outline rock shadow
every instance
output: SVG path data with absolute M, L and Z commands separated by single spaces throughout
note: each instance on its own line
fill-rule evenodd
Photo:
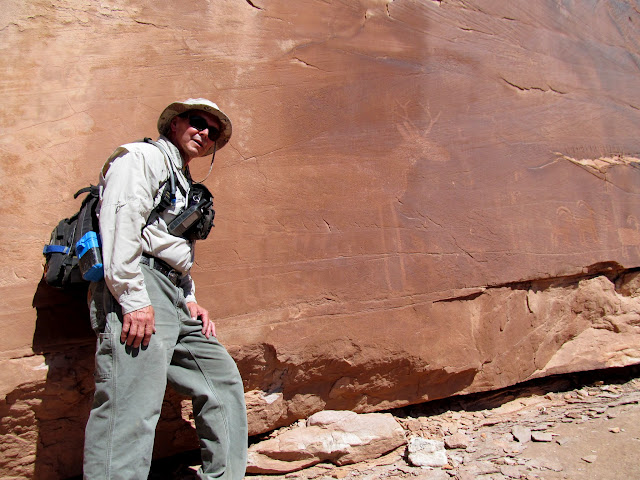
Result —
M 26 387 L 22 386 L 7 396 L 7 409 L 21 403 L 31 408 L 37 434 L 34 463 L 34 479 L 80 479 L 82 474 L 82 463 L 85 427 L 92 404 L 94 388 L 95 347 L 96 337 L 90 325 L 87 298 L 88 284 L 81 284 L 64 290 L 51 287 L 41 280 L 34 295 L 33 302 L 37 315 L 32 347 L 34 353 L 44 356 L 43 368 L 48 369 L 45 382 Z M 168 387 L 162 407 L 161 417 L 158 423 L 153 458 L 161 458 L 199 448 L 194 425 L 188 420 L 191 402 Z
M 64 290 L 51 287 L 42 279 L 38 285 L 32 303 L 37 313 L 35 330 L 32 343 L 33 352 L 43 356 L 47 374 L 44 384 L 33 385 L 31 389 L 22 389 L 19 395 L 21 401 L 32 405 L 37 436 L 34 464 L 34 479 L 56 478 L 67 478 L 81 473 L 84 429 L 89 412 L 93 393 L 93 377 L 95 345 L 95 337 L 90 326 L 88 308 L 86 302 L 88 284 L 81 284 Z

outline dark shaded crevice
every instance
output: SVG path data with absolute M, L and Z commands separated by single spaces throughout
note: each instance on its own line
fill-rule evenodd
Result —
M 146 22 L 141 20 L 133 19 L 135 23 L 139 24 L 140 25 L 150 26 L 161 29 L 165 29 L 169 27 L 166 25 L 159 25 L 152 22 Z
M 478 291 L 471 294 L 454 297 L 451 297 L 434 301 L 433 303 L 447 303 L 457 301 L 470 301 L 474 300 L 484 294 L 485 289 L 480 290 L 482 291 Z
M 263 10 L 264 9 L 256 5 L 250 0 L 246 0 L 246 1 L 250 6 L 259 10 Z
M 550 86 L 546 89 L 539 87 L 524 87 L 520 86 L 501 77 L 501 78 L 505 83 L 519 91 L 526 92 L 533 91 L 537 91 L 545 93 L 549 93 L 549 92 L 561 95 L 565 95 L 567 93 L 556 89 Z
M 623 367 L 616 367 L 598 370 L 560 374 L 526 381 L 499 389 L 462 395 L 453 396 L 389 410 L 388 412 L 399 418 L 436 415 L 449 411 L 462 411 L 473 412 L 496 408 L 517 398 L 527 398 L 533 395 L 542 395 L 595 385 L 599 382 L 605 382 L 609 384 L 622 384 L 640 376 L 640 364 Z
M 599 276 L 606 276 L 611 282 L 615 284 L 617 279 L 624 274 L 640 271 L 640 267 L 637 268 L 627 269 L 615 261 L 596 263 L 583 268 L 583 272 L 579 274 L 514 282 L 509 282 L 478 287 L 479 291 L 467 294 L 435 300 L 433 303 L 445 303 L 449 302 L 474 300 L 483 294 L 486 290 L 508 288 L 514 290 L 530 290 L 536 292 L 543 291 L 553 287 L 576 285 L 579 281 L 590 279 Z

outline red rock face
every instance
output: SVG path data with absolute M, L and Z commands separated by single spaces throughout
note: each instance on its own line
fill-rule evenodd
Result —
M 638 45 L 640 16 L 635 2 L 473 2 L 416 0 L 193 2 L 119 2 L 99 6 L 74 0 L 58 7 L 33 0 L 5 5 L 0 34 L 3 64 L 0 128 L 2 198 L 0 352 L 3 420 L 2 427 L 2 473 L 79 472 L 78 458 L 60 454 L 60 445 L 77 448 L 90 398 L 91 352 L 73 345 L 92 345 L 81 294 L 63 298 L 40 287 L 42 247 L 58 219 L 78 209 L 71 194 L 96 179 L 102 162 L 118 144 L 155 134 L 155 121 L 164 106 L 177 98 L 204 96 L 216 101 L 234 121 L 234 137 L 218 155 L 209 186 L 216 196 L 216 229 L 198 248 L 195 276 L 200 302 L 215 314 L 220 337 L 237 359 L 245 380 L 252 433 L 263 432 L 326 408 L 366 412 L 507 385 L 547 374 L 637 363 L 640 355 L 637 285 L 633 270 L 640 266 Z M 183 404 L 170 396 L 160 428 L 159 455 L 194 445 Z M 206 175 L 205 159 L 192 169 L 197 180 Z M 55 436 L 70 421 L 75 434 Z M 51 401 L 68 391 L 70 402 Z

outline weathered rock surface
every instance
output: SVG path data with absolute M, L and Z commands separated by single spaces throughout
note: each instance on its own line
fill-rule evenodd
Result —
M 466 449 L 469 445 L 470 438 L 463 432 L 457 432 L 453 434 L 444 437 L 444 443 L 447 449 Z
M 512 432 L 511 432 L 515 440 L 521 443 L 526 443 L 532 439 L 532 432 L 530 428 L 517 425 L 513 427 Z
M 440 440 L 428 439 L 421 437 L 413 437 L 409 439 L 407 451 L 408 453 L 407 457 L 410 464 L 416 467 L 442 467 L 448 463 L 444 442 Z
M 116 145 L 154 134 L 158 112 L 175 97 L 206 96 L 216 100 L 234 120 L 234 138 L 220 154 L 208 185 L 216 194 L 217 226 L 211 239 L 199 246 L 195 272 L 199 301 L 215 315 L 220 336 L 237 360 L 246 383 L 251 433 L 265 432 L 326 409 L 369 412 L 476 391 L 488 390 L 550 374 L 639 363 L 640 359 L 640 223 L 638 211 L 640 141 L 639 6 L 632 0 L 541 2 L 384 0 L 334 1 L 161 2 L 9 0 L 0 11 L 1 92 L 0 123 L 0 223 L 0 367 L 1 406 L 0 474 L 27 478 L 39 473 L 78 474 L 82 427 L 90 400 L 93 338 L 85 319 L 84 291 L 61 295 L 41 285 L 41 249 L 56 221 L 78 209 L 72 193 L 96 179 L 100 165 Z M 157 456 L 195 446 L 188 407 L 179 397 L 168 396 Z M 197 180 L 205 175 L 204 161 L 192 170 Z
M 377 458 L 393 450 L 406 443 L 404 430 L 391 414 L 379 413 L 364 414 L 360 415 L 349 411 L 324 411 L 312 415 L 305 426 L 286 431 L 270 439 L 252 445 L 249 449 L 248 473 L 283 473 L 295 471 L 322 462 L 329 462 L 338 465 L 352 464 Z

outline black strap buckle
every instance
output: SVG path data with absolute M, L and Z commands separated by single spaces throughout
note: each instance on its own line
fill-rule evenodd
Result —
M 175 269 L 162 260 L 147 254 L 143 254 L 140 258 L 140 262 L 158 271 L 167 277 L 172 284 L 177 287 L 180 283 L 182 279 L 182 275 Z

